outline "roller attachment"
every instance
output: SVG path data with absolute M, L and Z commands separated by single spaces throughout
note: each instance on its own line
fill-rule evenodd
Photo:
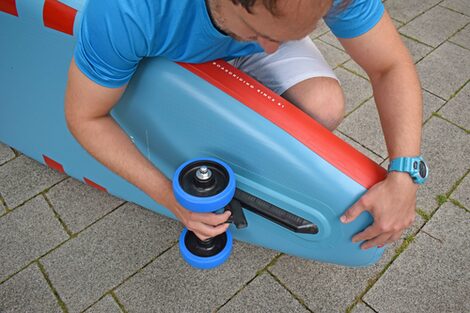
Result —
M 185 208 L 194 212 L 215 212 L 225 208 L 232 201 L 235 190 L 235 177 L 233 172 L 228 165 L 219 160 L 211 158 L 191 160 L 181 165 L 177 170 L 173 178 L 173 191 L 178 202 Z M 208 269 L 213 268 L 223 263 L 229 256 L 232 249 L 232 244 L 233 240 L 229 231 L 215 237 L 204 240 L 199 239 L 195 234 L 185 228 L 180 236 L 179 246 L 181 254 L 187 263 L 195 267 L 201 269 Z

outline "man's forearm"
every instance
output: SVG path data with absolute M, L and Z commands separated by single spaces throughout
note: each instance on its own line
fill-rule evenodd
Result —
M 114 120 L 110 115 L 81 122 L 70 127 L 74 135 L 84 148 L 105 166 L 142 190 L 156 201 L 171 210 L 178 216 L 178 212 L 174 211 L 180 209 L 175 203 L 172 190 L 171 182 L 142 155 L 124 132 Z
M 381 75 L 375 77 L 371 77 L 374 94 L 390 159 L 402 156 L 415 156 L 420 154 L 421 133 L 422 123 L 422 100 L 420 84 L 418 78 L 414 65 L 410 61 L 410 64 L 399 64 L 393 67 Z

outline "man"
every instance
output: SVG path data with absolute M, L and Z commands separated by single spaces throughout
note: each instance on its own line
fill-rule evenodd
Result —
M 170 181 L 141 154 L 108 113 L 120 98 L 138 63 L 143 57 L 164 56 L 172 60 L 197 63 L 220 58 L 231 59 L 234 64 L 289 100 L 332 131 L 341 122 L 344 110 L 343 94 L 334 74 L 311 41 L 306 37 L 323 17 L 349 54 L 368 74 L 372 84 L 390 158 L 420 156 L 422 105 L 419 81 L 412 61 L 380 0 L 186 0 L 89 0 L 84 16 L 74 57 L 70 66 L 65 105 L 68 126 L 75 137 L 96 159 L 138 187 L 169 210 L 201 239 L 217 235 L 227 230 L 229 212 L 220 215 L 192 213 L 178 204 L 174 197 Z M 391 171 L 385 180 L 375 185 L 340 218 L 343 223 L 350 222 L 366 209 L 374 216 L 374 224 L 353 237 L 353 241 L 364 241 L 361 247 L 365 249 L 390 243 L 398 239 L 405 228 L 411 225 L 414 219 L 417 186 L 407 172 Z

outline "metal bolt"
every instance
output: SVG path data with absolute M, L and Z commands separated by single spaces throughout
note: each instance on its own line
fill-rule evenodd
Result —
M 211 170 L 206 166 L 202 166 L 197 170 L 196 175 L 196 177 L 200 180 L 207 180 L 211 178 L 212 174 Z

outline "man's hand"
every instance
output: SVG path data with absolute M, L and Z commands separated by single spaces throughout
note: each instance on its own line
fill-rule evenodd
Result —
M 186 210 L 181 217 L 178 217 L 187 228 L 189 230 L 193 232 L 199 239 L 204 240 L 209 238 L 214 237 L 225 232 L 230 225 L 226 222 L 231 215 L 230 211 L 227 211 L 222 214 L 208 213 L 197 213 Z
M 186 228 L 194 233 L 199 239 L 204 240 L 219 235 L 226 231 L 229 225 L 227 221 L 231 214 L 231 212 L 227 211 L 222 214 L 210 213 L 199 213 L 193 212 L 183 207 L 176 199 L 170 182 L 168 179 L 160 186 L 159 191 L 155 193 L 160 195 L 160 203 L 174 213 L 175 216 L 184 224 Z M 152 192 L 150 195 L 153 196 Z M 156 199 L 157 195 L 154 196 Z
M 415 156 L 420 155 L 420 149 L 422 118 L 422 101 L 420 85 L 414 62 L 402 41 L 388 13 L 386 11 L 381 20 L 368 32 L 358 37 L 339 40 L 351 56 L 367 73 L 370 79 L 387 147 L 389 158 L 393 159 L 400 156 Z M 366 211 L 370 212 L 374 219 L 373 224 L 353 237 L 354 242 L 366 240 L 360 247 L 364 249 L 389 243 L 399 239 L 404 229 L 411 225 L 415 217 L 415 210 L 417 186 L 412 181 L 407 173 L 394 172 L 389 174 L 385 180 L 375 185 L 356 203 L 346 211 L 343 223 L 348 223 L 355 219 L 361 212 Z
M 368 211 L 373 216 L 374 220 L 373 224 L 368 227 L 363 231 L 355 235 L 352 239 L 353 242 L 365 241 L 361 246 L 362 249 L 366 249 L 376 246 L 381 246 L 398 240 L 405 229 L 412 225 L 416 215 L 415 211 L 417 186 L 411 179 L 407 173 L 393 172 L 388 174 L 387 178 L 383 181 L 376 184 L 351 207 L 345 213 L 341 218 L 342 223 L 348 223 L 352 221 L 364 211 Z

